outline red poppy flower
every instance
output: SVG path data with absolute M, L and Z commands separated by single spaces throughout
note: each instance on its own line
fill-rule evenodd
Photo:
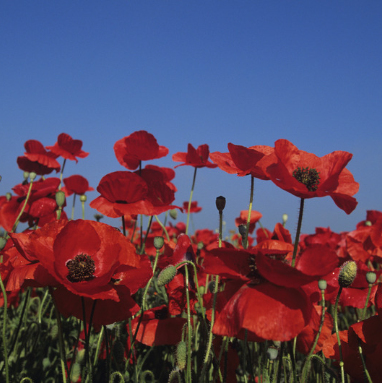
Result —
M 268 146 L 253 146 L 249 148 L 242 146 L 229 143 L 228 146 L 229 153 L 212 152 L 210 155 L 211 160 L 219 166 L 219 168 L 230 174 L 236 174 L 239 176 L 244 176 L 250 174 L 254 177 L 266 180 L 270 179 L 263 170 L 272 163 L 274 157 L 273 153 L 274 149 Z
M 201 211 L 202 209 L 202 207 L 199 207 L 197 201 L 193 201 L 191 202 L 190 213 L 196 213 Z M 188 212 L 188 209 L 189 205 L 188 201 L 184 201 L 186 202 L 183 202 L 183 210 L 187 212 Z
M 34 172 L 39 175 L 44 175 L 49 174 L 55 169 L 57 173 L 60 169 L 60 165 L 56 159 L 57 155 L 51 152 L 47 152 L 44 147 L 39 141 L 35 140 L 27 140 L 24 145 L 26 151 L 23 156 L 18 157 L 17 160 L 18 165 L 21 170 L 29 172 Z
M 65 192 L 65 196 L 69 196 L 74 193 L 80 195 L 82 195 L 89 191 L 93 191 L 95 189 L 91 187 L 90 187 L 88 182 L 86 178 L 80 175 L 73 175 L 71 176 L 63 179 L 64 185 L 66 186 L 61 189 Z
M 83 144 L 81 140 L 75 140 L 69 135 L 65 133 L 61 133 L 58 137 L 58 139 L 54 146 L 47 146 L 46 148 L 51 150 L 55 154 L 64 158 L 65 159 L 72 160 L 78 162 L 76 157 L 83 158 L 87 157 L 89 153 L 85 152 L 81 149 Z
M 210 168 L 215 168 L 218 166 L 212 163 L 208 160 L 209 156 L 209 146 L 206 144 L 201 145 L 196 149 L 190 144 L 188 144 L 188 149 L 187 153 L 183 152 L 176 153 L 172 156 L 172 160 L 178 162 L 183 162 L 185 163 L 175 166 L 176 167 L 188 165 L 197 168 L 207 167 Z
M 175 317 L 170 317 L 168 309 L 165 305 L 162 305 L 146 311 L 144 312 L 142 320 L 136 317 L 132 322 L 132 333 L 135 334 L 139 323 L 141 321 L 136 337 L 137 341 L 148 346 L 175 345 L 181 341 L 183 327 L 187 321 L 187 318 Z
M 13 196 L 7 197 L 9 196 L 0 196 L 0 227 L 3 227 L 7 231 L 11 231 L 14 224 L 16 220 L 20 210 L 20 203 L 17 198 L 18 197 Z
M 134 247 L 126 237 L 109 225 L 92 221 L 77 220 L 68 222 L 56 221 L 46 225 L 30 234 L 24 242 L 23 251 L 31 258 L 38 259 L 41 265 L 54 277 L 56 281 L 74 294 L 93 299 L 108 299 L 119 301 L 119 296 L 112 283 L 113 275 L 125 266 L 139 267 L 139 257 L 136 253 Z M 18 239 L 22 238 L 20 233 Z
M 134 170 L 137 169 L 141 161 L 151 160 L 161 158 L 167 155 L 169 151 L 165 146 L 159 146 L 155 137 L 146 131 L 137 131 L 128 136 L 123 138 L 115 143 L 114 148 L 115 154 L 118 161 L 121 165 L 130 170 Z
M 300 150 L 287 140 L 282 139 L 275 141 L 275 154 L 278 161 L 267 167 L 266 171 L 273 182 L 281 188 L 300 198 L 308 198 L 330 196 L 338 207 L 349 214 L 355 209 L 357 202 L 352 196 L 358 192 L 359 184 L 355 182 L 351 173 L 345 167 L 352 157 L 352 154 L 342 151 L 336 151 L 322 157 L 318 157 L 313 154 Z
M 301 287 L 313 280 L 317 280 L 328 272 L 331 262 L 321 263 L 322 254 L 318 252 L 306 255 L 311 264 L 306 261 L 304 257 L 300 258 L 294 268 L 283 262 L 286 256 L 293 251 L 293 245 L 280 241 L 271 240 L 263 242 L 249 251 L 240 250 L 229 248 L 212 250 L 204 262 L 205 272 L 209 273 L 218 274 L 226 279 L 238 279 L 242 281 L 241 287 L 235 294 L 231 295 L 223 310 L 219 313 L 213 329 L 215 334 L 230 336 L 236 336 L 246 329 L 260 339 L 280 340 L 287 341 L 299 334 L 307 324 L 310 318 L 312 307 Z

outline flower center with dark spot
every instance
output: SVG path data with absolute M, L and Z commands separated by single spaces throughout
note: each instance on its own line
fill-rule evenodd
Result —
M 316 169 L 307 167 L 303 168 L 298 167 L 293 173 L 293 177 L 297 179 L 298 181 L 302 183 L 307 187 L 308 191 L 316 191 L 318 187 L 320 180 L 319 172 Z
M 94 277 L 95 267 L 95 263 L 91 256 L 84 254 L 79 254 L 74 259 L 67 261 L 66 265 L 69 271 L 67 278 L 72 283 L 92 280 L 95 276 Z

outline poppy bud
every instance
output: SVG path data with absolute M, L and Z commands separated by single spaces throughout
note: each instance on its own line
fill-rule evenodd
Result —
M 154 239 L 153 243 L 156 250 L 159 250 L 163 247 L 164 243 L 164 238 L 160 236 L 156 236 Z
M 186 365 L 187 353 L 187 349 L 186 342 L 182 341 L 178 343 L 176 353 L 176 359 L 177 365 L 180 370 L 184 370 L 184 369 Z
M 6 196 L 7 201 L 10 201 L 12 197 L 12 195 L 9 191 L 8 193 L 7 191 Z
M 177 220 L 177 217 L 178 211 L 175 209 L 171 209 L 169 212 L 171 218 L 175 220 L 176 218 Z
M 374 284 L 376 280 L 376 273 L 371 271 L 370 271 L 366 273 L 366 279 L 369 285 L 370 284 Z
M 29 177 L 32 182 L 36 177 L 38 175 L 34 172 L 30 172 Z
M 7 242 L 7 239 L 3 237 L 0 237 L 0 251 L 3 250 Z
M 344 288 L 349 287 L 353 282 L 356 276 L 357 272 L 357 266 L 356 262 L 352 261 L 348 261 L 343 264 L 340 271 L 339 275 L 338 280 L 339 285 Z
M 318 286 L 321 291 L 324 290 L 326 290 L 327 286 L 327 281 L 322 279 L 318 281 Z
M 57 325 L 53 325 L 51 328 L 50 333 L 51 338 L 54 340 L 56 340 L 58 336 L 58 327 Z
M 269 347 L 267 350 L 267 356 L 269 360 L 273 360 L 272 361 L 277 359 L 278 353 L 278 349 L 274 347 Z
M 243 239 L 244 238 L 246 237 L 247 230 L 246 232 L 246 226 L 242 224 L 238 226 L 238 228 L 239 232 Z
M 172 281 L 175 276 L 177 271 L 175 266 L 171 265 L 169 265 L 169 266 L 162 270 L 158 276 L 157 283 L 159 287 L 161 287 Z
M 172 370 L 169 376 L 169 378 L 168 383 L 182 383 L 182 378 L 180 372 L 178 368 L 177 368 L 173 370 Z
M 81 195 L 80 198 L 81 203 L 82 202 L 86 202 L 87 200 L 87 196 L 85 195 Z
M 55 196 L 57 205 L 60 207 L 62 207 L 65 203 L 65 193 L 62 191 L 57 191 Z
M 226 200 L 225 197 L 221 196 L 220 196 L 216 198 L 216 206 L 220 214 L 224 209 L 226 204 Z
M 70 378 L 71 382 L 78 382 L 79 379 L 81 374 L 81 367 L 79 363 L 77 362 L 76 361 L 73 365 L 71 372 L 71 374 Z
M 84 362 L 85 354 L 85 349 L 81 349 L 83 350 L 78 350 L 76 358 L 76 361 L 81 364 Z

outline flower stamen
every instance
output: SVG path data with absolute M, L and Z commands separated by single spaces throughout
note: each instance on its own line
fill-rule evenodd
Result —
M 320 180 L 319 172 L 316 169 L 307 167 L 303 168 L 298 167 L 297 169 L 293 171 L 293 177 L 297 179 L 300 183 L 302 183 L 307 187 L 308 191 L 316 191 L 318 187 Z
M 74 259 L 67 261 L 66 265 L 69 271 L 67 278 L 72 283 L 92 280 L 96 277 L 94 276 L 95 268 L 95 263 L 91 256 L 84 254 L 79 254 Z

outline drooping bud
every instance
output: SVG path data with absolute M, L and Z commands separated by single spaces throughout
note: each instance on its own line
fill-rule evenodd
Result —
M 153 243 L 156 250 L 159 250 L 163 247 L 164 243 L 164 238 L 160 236 L 156 236 L 154 239 Z
M 171 209 L 169 212 L 171 218 L 175 220 L 177 219 L 177 217 L 178 211 L 175 209 Z
M 366 273 L 366 279 L 369 285 L 370 284 L 374 284 L 376 280 L 376 273 L 371 271 L 370 271 Z
M 327 286 L 327 281 L 322 279 L 318 281 L 318 286 L 321 291 L 324 290 L 326 290 Z
M 169 376 L 169 378 L 168 383 L 182 383 L 182 378 L 180 372 L 181 371 L 177 368 L 174 368 L 176 369 L 172 370 Z
M 220 196 L 216 198 L 216 206 L 220 214 L 224 209 L 226 204 L 226 200 L 225 197 L 221 196 Z
M 159 287 L 161 287 L 172 281 L 176 274 L 177 270 L 175 266 L 173 265 L 169 265 L 169 266 L 162 270 L 158 276 L 157 283 Z
M 65 203 L 65 193 L 62 191 L 57 191 L 55 196 L 56 202 L 59 207 L 63 207 Z
M 357 274 L 357 266 L 356 262 L 352 261 L 348 261 L 343 264 L 340 271 L 339 275 L 338 280 L 339 285 L 344 288 L 349 287 L 353 282 Z
M 186 342 L 182 341 L 180 341 L 177 346 L 176 353 L 176 361 L 177 365 L 180 370 L 184 370 L 184 369 L 186 366 L 187 353 L 187 349 Z

